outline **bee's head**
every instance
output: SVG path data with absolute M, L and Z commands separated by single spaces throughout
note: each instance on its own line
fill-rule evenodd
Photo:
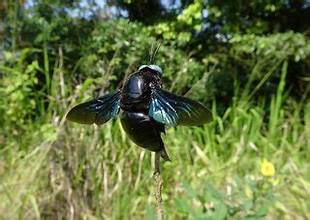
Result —
M 141 71 L 145 71 L 143 70 L 147 71 L 147 70 L 151 72 L 152 73 L 156 74 L 161 77 L 162 77 L 163 71 L 162 73 L 162 69 L 159 66 L 155 65 L 141 65 L 138 69 L 139 73 Z

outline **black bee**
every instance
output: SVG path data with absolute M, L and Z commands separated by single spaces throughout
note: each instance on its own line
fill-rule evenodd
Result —
M 201 125 L 207 122 L 211 119 L 211 114 L 206 107 L 199 103 L 190 99 L 176 95 L 162 89 L 162 69 L 156 65 L 141 65 L 137 71 L 128 76 L 121 89 L 114 91 L 96 99 L 80 104 L 71 109 L 67 115 L 67 119 L 71 121 L 83 124 L 95 124 L 100 125 L 115 117 L 120 113 L 120 120 L 123 128 L 133 142 L 142 147 L 155 152 L 159 160 L 159 155 L 165 160 L 170 160 L 161 137 L 161 132 L 165 133 L 165 125 L 175 126 L 178 125 Z

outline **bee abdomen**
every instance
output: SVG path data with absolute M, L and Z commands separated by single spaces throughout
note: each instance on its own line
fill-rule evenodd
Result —
M 122 126 L 125 131 L 133 142 L 139 146 L 155 152 L 161 151 L 164 147 L 164 145 L 160 135 L 161 131 L 155 121 L 146 114 L 141 112 L 132 112 L 122 111 L 120 117 Z

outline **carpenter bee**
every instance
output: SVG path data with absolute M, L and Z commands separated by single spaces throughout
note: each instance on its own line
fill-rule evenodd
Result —
M 119 115 L 121 124 L 123 128 L 131 140 L 137 145 L 154 152 L 165 160 L 170 160 L 160 134 L 165 132 L 165 125 L 173 126 L 182 125 L 192 126 L 193 125 L 201 125 L 209 121 L 212 117 L 210 111 L 200 103 L 185 97 L 179 96 L 162 89 L 162 79 L 163 71 L 158 65 L 141 65 L 137 71 L 128 76 L 121 88 L 116 90 L 96 99 L 77 105 L 70 110 L 66 118 L 71 121 L 83 124 L 95 124 L 100 125 Z

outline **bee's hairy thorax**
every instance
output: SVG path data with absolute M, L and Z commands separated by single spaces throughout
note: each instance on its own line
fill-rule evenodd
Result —
M 161 79 L 155 76 L 151 73 L 146 71 L 144 72 L 139 72 L 129 75 L 124 84 L 122 88 L 121 95 L 121 109 L 127 111 L 137 111 L 144 112 L 148 110 L 151 97 L 151 92 L 154 87 L 161 87 Z

